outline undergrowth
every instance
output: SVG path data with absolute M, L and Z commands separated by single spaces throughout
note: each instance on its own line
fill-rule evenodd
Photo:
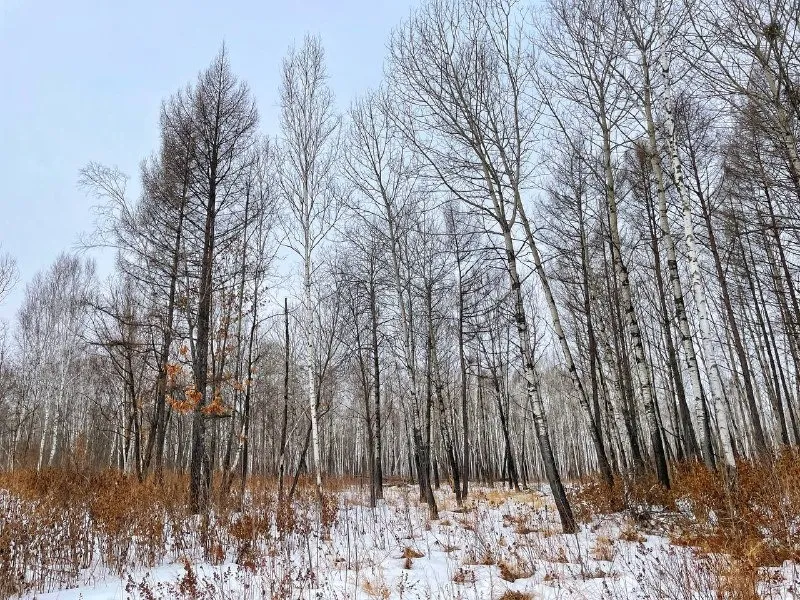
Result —
M 313 488 L 305 483 L 299 485 L 290 509 L 277 507 L 277 487 L 274 481 L 254 477 L 243 497 L 223 497 L 216 489 L 214 507 L 202 517 L 188 513 L 188 479 L 185 475 L 165 474 L 160 482 L 152 478 L 141 482 L 134 476 L 112 470 L 88 472 L 65 468 L 0 474 L 0 581 L 0 599 L 35 590 L 41 592 L 67 588 L 78 584 L 83 570 L 100 568 L 121 577 L 134 568 L 154 566 L 188 557 L 217 565 L 227 560 L 252 569 L 274 545 L 274 538 L 291 534 L 306 535 L 317 525 L 323 537 L 336 519 L 340 500 L 335 493 L 352 482 L 329 482 L 321 511 L 317 509 Z
M 759 598 L 758 588 L 776 575 L 772 567 L 779 567 L 787 561 L 797 563 L 800 559 L 800 452 L 785 448 L 773 460 L 758 463 L 738 461 L 736 479 L 708 469 L 701 463 L 695 462 L 673 465 L 671 489 L 667 490 L 657 484 L 652 475 L 617 480 L 611 488 L 599 478 L 591 478 L 572 486 L 571 499 L 577 518 L 587 523 L 602 515 L 625 510 L 637 528 L 664 534 L 676 545 L 692 547 L 698 555 L 711 557 L 706 565 L 718 591 L 718 597 L 745 600 Z
M 375 518 L 342 520 L 343 509 L 361 510 L 352 491 L 359 486 L 357 480 L 330 480 L 320 506 L 312 483 L 302 480 L 291 503 L 279 503 L 276 480 L 252 477 L 244 493 L 223 494 L 215 488 L 211 511 L 201 516 L 188 512 L 187 476 L 166 472 L 161 480 L 136 478 L 113 470 L 92 472 L 75 468 L 0 473 L 0 598 L 70 588 L 85 582 L 87 573 L 110 573 L 124 580 L 130 598 L 183 597 L 189 598 L 238 597 L 251 584 L 250 574 L 265 574 L 266 597 L 277 599 L 319 586 L 315 547 L 334 536 L 347 539 L 346 554 L 331 557 L 332 564 L 357 573 L 353 584 L 369 597 L 386 598 L 397 591 L 398 581 L 390 591 L 371 555 L 357 553 L 358 536 L 370 535 L 385 559 L 402 564 L 402 582 L 431 556 L 430 533 L 443 554 L 457 553 L 449 578 L 453 586 L 475 587 L 478 572 L 489 572 L 507 587 L 504 598 L 525 598 L 529 595 L 511 589 L 515 582 L 537 580 L 542 585 L 559 587 L 564 579 L 602 580 L 603 598 L 626 598 L 629 592 L 609 574 L 628 572 L 651 597 L 749 600 L 764 598 L 784 561 L 800 564 L 800 454 L 786 451 L 769 463 L 740 463 L 735 483 L 695 462 L 672 466 L 672 488 L 666 491 L 649 476 L 618 480 L 609 488 L 597 477 L 569 485 L 574 513 L 593 534 L 585 541 L 558 533 L 547 498 L 532 491 L 515 492 L 476 488 L 459 512 L 443 510 L 443 519 L 434 526 L 417 512 L 414 489 L 398 487 L 391 526 Z M 154 583 L 131 573 L 174 562 L 184 565 L 184 575 L 175 583 Z M 673 545 L 655 559 L 647 548 L 647 533 L 667 536 Z M 289 555 L 309 557 L 293 567 Z M 211 571 L 196 572 L 198 564 L 206 564 Z M 397 553 L 386 553 L 393 543 Z

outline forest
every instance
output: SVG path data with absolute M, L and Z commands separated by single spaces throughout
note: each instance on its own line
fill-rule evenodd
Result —
M 74 176 L 94 207 L 95 227 L 29 281 L 21 282 L 13 255 L 0 255 L 0 301 L 14 285 L 24 285 L 23 304 L 0 332 L 0 599 L 77 588 L 118 577 L 118 588 L 97 598 L 722 598 L 797 598 L 800 584 L 800 1 L 777 0 L 423 0 L 387 39 L 383 82 L 352 100 L 333 97 L 322 38 L 309 34 L 280 57 L 279 129 L 263 130 L 252 91 L 235 73 L 236 57 L 226 45 L 193 80 L 190 73 L 160 105 L 160 139 L 137 173 L 122 173 L 106 155 Z M 433 538 L 456 570 L 433 576 Z M 113 274 L 99 276 L 91 253 L 113 254 Z M 178 564 L 157 582 L 141 574 Z

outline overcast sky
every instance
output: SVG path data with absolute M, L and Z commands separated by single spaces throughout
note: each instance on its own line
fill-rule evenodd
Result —
M 213 59 L 224 39 L 235 74 L 248 82 L 259 104 L 262 131 L 274 135 L 277 131 L 277 93 L 281 60 L 291 43 L 300 43 L 307 32 L 320 34 L 326 50 L 329 74 L 340 108 L 345 108 L 356 94 L 380 82 L 388 35 L 409 13 L 413 0 L 283 0 L 204 2 L 193 0 L 94 0 L 0 0 L 0 244 L 18 260 L 22 281 L 0 309 L 0 319 L 12 319 L 22 300 L 25 284 L 38 271 L 47 267 L 61 251 L 72 249 L 80 233 L 92 227 L 91 201 L 77 187 L 78 170 L 91 160 L 117 166 L 136 179 L 140 161 L 158 147 L 158 113 L 161 100 L 189 82 Z

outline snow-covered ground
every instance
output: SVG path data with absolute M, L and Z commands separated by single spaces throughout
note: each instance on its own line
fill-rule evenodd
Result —
M 101 600 L 123 598 L 161 599 L 171 598 L 284 599 L 445 599 L 449 600 L 551 598 L 627 598 L 716 599 L 716 589 L 724 584 L 725 558 L 697 556 L 688 548 L 673 545 L 664 537 L 643 534 L 623 515 L 609 515 L 582 527 L 579 535 L 560 535 L 557 515 L 549 495 L 538 490 L 518 493 L 482 488 L 473 490 L 466 507 L 457 510 L 450 492 L 439 491 L 440 520 L 428 521 L 426 507 L 417 502 L 416 489 L 410 486 L 388 487 L 385 500 L 375 511 L 364 504 L 364 495 L 356 490 L 340 493 L 338 514 L 329 532 L 320 532 L 319 522 L 312 518 L 310 532 L 300 530 L 282 537 L 274 534 L 254 548 L 225 549 L 215 566 L 201 556 L 175 556 L 175 563 L 134 571 L 122 577 L 105 576 L 100 568 L 85 570 L 80 587 L 36 595 L 40 600 Z M 798 565 L 787 564 L 775 570 L 759 590 L 765 598 L 795 598 L 800 585 Z

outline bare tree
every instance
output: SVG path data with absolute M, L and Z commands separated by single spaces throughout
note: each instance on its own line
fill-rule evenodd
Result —
M 196 86 L 186 95 L 187 111 L 191 116 L 193 144 L 192 149 L 193 176 L 191 180 L 191 192 L 197 204 L 190 218 L 198 251 L 197 276 L 197 309 L 193 317 L 194 338 L 193 359 L 194 391 L 197 400 L 194 407 L 191 452 L 190 501 L 193 512 L 204 512 L 208 505 L 212 473 L 206 438 L 207 407 L 211 404 L 210 393 L 215 395 L 214 382 L 209 379 L 209 359 L 212 310 L 214 298 L 215 255 L 221 242 L 235 238 L 241 230 L 241 219 L 236 218 L 235 205 L 241 198 L 241 186 L 248 169 L 258 115 L 247 85 L 238 81 L 231 71 L 224 46 L 208 69 L 199 76 Z
M 636 372 L 649 427 L 658 478 L 662 485 L 669 486 L 669 475 L 657 413 L 657 403 L 653 392 L 651 367 L 645 351 L 640 320 L 631 289 L 630 275 L 623 251 L 618 205 L 619 198 L 614 169 L 614 155 L 615 139 L 620 133 L 631 106 L 631 99 L 620 85 L 617 74 L 624 70 L 624 46 L 623 15 L 614 2 L 589 3 L 582 0 L 555 0 L 550 5 L 551 29 L 543 31 L 544 47 L 553 62 L 551 81 L 557 81 L 553 97 L 547 102 L 552 116 L 565 134 L 570 130 L 564 123 L 564 114 L 573 109 L 581 110 L 590 126 L 599 130 L 601 169 L 607 211 L 609 239 L 614 270 L 631 345 Z M 555 78 L 563 70 L 568 77 Z
M 390 78 L 399 108 L 395 120 L 406 138 L 422 156 L 435 181 L 478 212 L 502 241 L 527 389 L 540 448 L 564 530 L 572 533 L 576 526 L 556 465 L 534 363 L 529 326 L 524 305 L 519 261 L 520 249 L 516 247 L 513 230 L 520 221 L 521 191 L 531 166 L 532 122 L 526 127 L 518 127 L 519 96 L 515 91 L 515 73 L 504 69 L 501 36 L 493 37 L 493 26 L 513 24 L 504 30 L 506 43 L 516 44 L 520 35 L 517 23 L 520 17 L 513 2 L 491 2 L 487 5 L 478 3 L 433 1 L 394 35 L 390 49 Z
M 322 501 L 321 459 L 316 395 L 315 391 L 318 366 L 314 362 L 315 337 L 319 335 L 314 322 L 314 301 L 312 295 L 315 267 L 314 263 L 315 253 L 324 241 L 338 216 L 338 202 L 334 187 L 334 167 L 337 156 L 340 119 L 334 109 L 332 92 L 328 86 L 323 47 L 319 38 L 307 36 L 300 49 L 291 48 L 283 63 L 280 95 L 281 117 L 281 160 L 279 172 L 280 186 L 291 218 L 286 224 L 287 242 L 302 260 L 303 303 L 302 323 L 305 340 L 306 380 L 311 422 L 311 433 L 317 492 Z
M 0 302 L 4 301 L 9 293 L 18 282 L 19 276 L 16 261 L 9 253 L 0 253 Z
M 419 395 L 419 377 L 413 328 L 412 273 L 409 263 L 408 235 L 415 221 L 420 204 L 414 171 L 414 156 L 397 142 L 396 131 L 388 115 L 385 95 L 378 92 L 354 103 L 350 112 L 351 119 L 350 140 L 346 174 L 349 182 L 365 201 L 355 207 L 363 216 L 375 215 L 378 219 L 363 219 L 374 229 L 379 223 L 380 229 L 376 232 L 383 236 L 389 250 L 388 257 L 399 331 L 402 344 L 399 358 L 406 376 L 406 385 L 409 393 L 413 443 L 421 493 L 428 505 L 431 518 L 438 518 L 438 510 L 429 477 L 430 451 L 423 418 L 426 412 Z

